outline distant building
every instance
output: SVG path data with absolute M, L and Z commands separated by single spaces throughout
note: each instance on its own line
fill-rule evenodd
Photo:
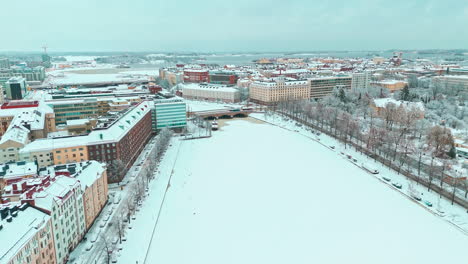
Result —
M 184 69 L 184 82 L 187 83 L 197 83 L 208 82 L 209 80 L 209 71 L 206 69 Z
M 0 67 L 0 78 L 22 77 L 26 79 L 27 82 L 42 82 L 46 78 L 45 69 L 43 66 L 37 66 L 32 68 L 26 67 L 14 67 L 6 69 L 1 69 Z
M 447 87 L 452 88 L 456 88 L 458 87 L 463 90 L 468 91 L 468 75 L 444 75 L 446 76 L 441 76 L 433 77 L 433 81 L 435 85 L 439 85 L 445 88 Z M 451 69 L 451 71 L 453 70 L 455 69 Z
M 25 96 L 26 92 L 26 79 L 22 77 L 11 77 L 6 83 L 6 88 L 5 86 L 6 94 L 6 98 L 10 100 L 16 100 L 21 99 Z
M 0 69 L 9 69 L 10 67 L 10 63 L 8 58 L 0 58 Z
M 402 89 L 409 84 L 407 83 L 409 82 L 397 80 L 383 80 L 381 81 L 377 81 L 370 83 L 373 85 L 385 88 L 391 92 L 393 93 L 394 92 Z
M 383 64 L 386 60 L 386 59 L 382 57 L 374 57 L 372 60 L 374 64 L 378 64 L 376 65 Z
M 370 105 L 376 114 L 380 116 L 384 114 L 384 110 L 387 108 L 389 104 L 392 104 L 396 106 L 394 107 L 403 107 L 407 110 L 417 110 L 420 112 L 419 119 L 423 119 L 425 110 L 424 105 L 422 102 L 413 102 L 401 101 L 390 98 L 380 98 L 378 99 L 374 99 L 371 103 Z
M 155 132 L 166 127 L 174 129 L 178 129 L 182 128 L 186 126 L 186 103 L 181 99 L 175 98 L 177 99 L 158 99 L 154 101 L 154 105 L 152 117 L 152 121 L 153 131 Z
M 319 99 L 331 94 L 335 88 L 341 88 L 345 90 L 350 90 L 352 85 L 352 77 L 347 75 L 335 75 L 337 76 L 325 77 L 319 77 L 309 78 L 308 80 L 310 84 L 310 99 Z
M 273 105 L 283 101 L 294 100 L 305 100 L 309 99 L 310 95 L 310 87 L 308 82 L 304 80 L 288 80 L 284 78 L 277 78 L 264 81 L 256 81 L 251 83 L 249 89 L 249 96 L 251 101 L 257 103 L 267 105 Z
M 239 90 L 235 89 L 234 87 L 223 85 L 219 85 L 202 83 L 200 84 L 193 83 L 191 84 L 182 84 L 182 93 L 184 98 L 199 100 L 221 101 L 230 103 L 239 102 L 240 100 L 240 94 Z
M 237 75 L 229 72 L 221 71 L 218 71 L 214 72 L 210 72 L 209 75 L 209 82 L 215 84 L 230 84 L 232 85 L 237 83 L 238 77 Z
M 4 89 L 2 84 L 0 84 L 0 104 L 3 104 L 5 100 Z
M 451 75 L 462 75 L 467 76 L 468 74 L 468 68 L 449 68 L 448 70 L 448 74 Z
M 354 73 L 352 74 L 351 89 L 354 90 L 359 90 L 368 89 L 370 85 L 371 75 L 371 73 L 367 71 L 363 71 L 365 72 Z

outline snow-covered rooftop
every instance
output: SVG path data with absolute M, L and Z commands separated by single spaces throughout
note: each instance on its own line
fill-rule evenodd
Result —
M 404 107 L 415 108 L 420 110 L 423 111 L 425 110 L 424 105 L 422 102 L 412 102 L 402 101 L 396 100 L 392 98 L 381 98 L 377 99 L 374 99 L 374 102 L 375 106 L 380 108 L 385 107 L 388 105 L 386 104 L 392 103 L 396 105 L 398 108 L 402 103 Z
M 21 250 L 30 239 L 37 234 L 38 230 L 44 226 L 50 218 L 50 216 L 32 207 L 27 207 L 24 211 L 20 210 L 17 211 L 17 216 L 12 218 L 11 223 L 4 220 L 0 222 L 3 227 L 0 231 L 0 263 L 7 263 L 6 261 L 10 260 L 20 250 Z

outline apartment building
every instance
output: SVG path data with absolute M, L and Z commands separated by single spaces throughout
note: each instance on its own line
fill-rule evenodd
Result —
M 109 178 L 112 178 L 112 182 L 120 181 L 123 176 L 136 159 L 138 155 L 152 135 L 152 129 L 151 106 L 149 102 L 144 101 L 116 118 L 97 127 L 90 133 L 85 135 L 69 136 L 43 139 L 39 139 L 29 143 L 18 150 L 18 154 L 19 160 L 32 161 L 36 161 L 40 168 L 46 167 L 52 165 L 58 165 L 70 163 L 81 162 L 88 160 L 95 160 L 107 163 L 109 165 L 113 164 L 117 161 L 122 162 L 123 166 L 116 177 L 115 172 L 109 170 Z
M 381 81 L 375 81 L 371 83 L 372 85 L 384 88 L 393 93 L 393 92 L 398 91 L 402 89 L 409 84 L 405 81 L 397 80 L 383 80 Z
M 47 100 L 46 104 L 52 108 L 55 114 L 55 121 L 57 125 L 66 124 L 67 121 L 81 119 L 94 119 L 100 116 L 104 116 L 108 114 L 108 112 L 116 112 L 124 110 L 135 104 L 139 103 L 143 100 L 139 97 L 117 97 L 108 95 L 104 97 L 90 97 L 67 99 L 61 99 Z
M 186 104 L 183 99 L 177 98 L 170 99 L 160 99 L 154 100 L 154 106 L 152 110 L 152 123 L 153 131 L 155 132 L 166 127 L 173 129 L 180 129 L 186 126 L 187 123 Z
M 273 105 L 277 103 L 282 101 L 293 100 L 305 100 L 309 99 L 310 93 L 310 87 L 308 82 L 304 80 L 288 80 L 284 78 L 277 78 L 263 81 L 255 81 L 250 84 L 249 91 L 250 100 L 257 103 L 267 105 Z
M 319 99 L 331 94 L 335 88 L 341 88 L 347 90 L 351 89 L 352 83 L 352 77 L 345 75 L 335 75 L 337 76 L 318 77 L 310 78 L 308 79 L 310 86 L 310 99 Z
M 67 176 L 59 175 L 47 181 L 42 185 L 33 187 L 23 194 L 22 202 L 26 202 L 47 214 L 51 217 L 57 263 L 62 264 L 67 262 L 69 254 L 78 244 L 84 235 L 86 230 L 84 209 L 83 202 L 83 193 L 80 184 L 78 180 Z
M 6 98 L 10 100 L 16 100 L 21 99 L 25 96 L 27 87 L 26 83 L 26 79 L 21 77 L 11 77 L 5 84 Z
M 0 204 L 0 263 L 15 264 L 56 264 L 55 253 L 55 246 L 51 217 L 47 214 L 30 206 L 26 203 L 21 205 L 18 203 Z
M 0 164 L 0 193 L 2 189 L 4 192 L 2 198 L 9 198 L 5 194 L 5 192 L 10 191 L 17 191 L 17 186 L 12 186 L 10 189 L 12 190 L 6 189 L 4 190 L 5 187 L 13 183 L 18 182 L 24 179 L 29 179 L 37 176 L 37 165 L 33 162 L 26 162 L 22 161 L 24 162 L 20 162 Z
M 110 168 L 117 162 L 121 162 L 122 168 L 117 172 L 112 169 L 108 172 L 109 178 L 109 182 L 116 182 L 120 181 L 136 159 L 152 135 L 152 127 L 151 106 L 149 101 L 144 101 L 127 112 L 118 119 L 105 128 L 96 129 L 89 134 L 86 139 L 88 150 L 88 156 L 89 160 L 95 160 L 107 163 Z
M 369 88 L 371 79 L 371 73 L 367 71 L 363 71 L 365 72 L 357 72 L 352 74 L 351 89 L 354 90 L 364 90 Z
M 108 191 L 106 165 L 95 161 L 85 161 L 87 162 L 71 163 L 62 165 L 50 166 L 42 170 L 38 171 L 35 163 L 31 162 L 28 163 L 22 162 L 0 166 L 0 188 L 3 192 L 2 198 L 6 199 L 10 202 L 19 202 L 24 193 L 35 187 L 41 188 L 50 184 L 50 180 L 61 175 L 71 177 L 79 181 L 83 195 L 83 201 L 86 229 L 90 227 L 105 205 L 107 201 Z
M 55 116 L 55 121 L 57 125 L 61 124 L 65 124 L 69 120 L 81 119 L 90 118 L 97 118 L 99 114 L 98 109 L 98 102 L 96 98 L 84 98 L 86 99 L 63 100 L 50 100 L 45 102 L 54 110 Z
M 463 90 L 468 91 L 468 75 L 444 75 L 446 76 L 441 76 L 433 77 L 433 81 L 435 85 L 439 85 L 443 87 L 457 88 L 458 87 Z
M 183 73 L 184 75 L 184 82 L 187 83 L 199 83 L 208 82 L 209 80 L 209 71 L 206 69 L 184 69 Z
M 199 100 L 220 101 L 232 103 L 240 101 L 240 94 L 239 90 L 231 86 L 223 85 L 211 84 L 203 83 L 197 84 L 199 83 L 193 83 L 189 84 L 182 84 L 182 93 L 184 98 L 191 99 Z

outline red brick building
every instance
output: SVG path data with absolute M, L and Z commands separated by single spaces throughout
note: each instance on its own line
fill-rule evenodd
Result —
M 89 135 L 93 140 L 88 143 L 88 155 L 89 159 L 108 163 L 108 181 L 111 183 L 120 181 L 128 170 L 133 164 L 152 135 L 152 128 L 151 109 L 148 101 L 143 101 L 120 118 L 105 128 L 95 130 Z
M 195 83 L 208 82 L 209 80 L 209 74 L 208 70 L 204 69 L 185 69 L 184 72 L 184 82 L 187 83 Z

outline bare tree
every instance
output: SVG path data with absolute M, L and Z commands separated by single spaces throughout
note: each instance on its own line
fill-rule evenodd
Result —
M 436 126 L 432 127 L 427 137 L 427 144 L 433 148 L 433 152 L 435 156 L 440 157 L 446 156 L 446 153 L 453 147 L 454 143 L 453 137 L 451 133 L 450 129 L 443 127 L 439 126 Z
M 107 239 L 104 235 L 101 235 L 102 240 L 104 244 L 104 248 L 106 252 L 106 263 L 109 264 L 111 262 L 111 258 L 113 250 L 113 246 L 112 242 Z

